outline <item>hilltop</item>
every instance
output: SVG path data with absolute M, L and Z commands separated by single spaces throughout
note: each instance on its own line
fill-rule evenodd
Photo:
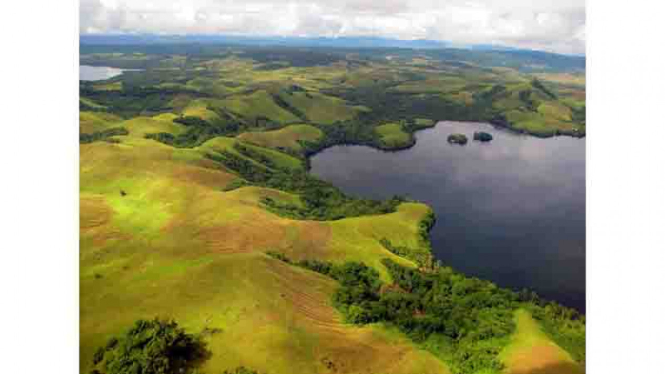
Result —
M 538 136 L 568 135 L 585 136 L 585 84 L 583 72 L 543 66 L 519 54 L 508 66 L 497 66 L 497 52 L 421 51 L 394 49 L 371 51 L 340 49 L 331 50 L 172 44 L 166 45 L 82 46 L 81 64 L 136 69 L 105 81 L 80 82 L 80 332 L 82 373 L 91 371 L 93 353 L 109 339 L 126 331 L 137 319 L 172 318 L 191 332 L 216 331 L 204 338 L 212 354 L 200 368 L 203 373 L 218 373 L 244 365 L 265 374 L 314 373 L 582 373 L 584 364 L 584 316 L 525 291 L 516 293 L 459 273 L 432 259 L 426 232 L 435 221 L 428 205 L 400 197 L 382 201 L 353 198 L 308 174 L 308 157 L 333 144 L 363 144 L 384 149 L 399 149 L 414 144 L 413 133 L 443 119 L 489 121 Z

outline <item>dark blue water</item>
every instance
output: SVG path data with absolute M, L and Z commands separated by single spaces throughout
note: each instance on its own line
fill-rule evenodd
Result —
M 122 69 L 110 67 L 101 67 L 95 66 L 79 65 L 79 80 L 86 81 L 106 80 L 116 76 L 122 74 L 124 70 Z
M 435 128 L 418 132 L 416 145 L 410 149 L 398 152 L 384 152 L 361 146 L 338 146 L 327 149 L 312 158 L 312 173 L 334 184 L 351 195 L 373 198 L 387 198 L 396 194 L 402 194 L 426 203 L 435 210 L 437 222 L 431 233 L 434 254 L 441 261 L 467 274 L 477 276 L 514 289 L 528 288 L 547 298 L 585 312 L 585 140 L 566 137 L 543 139 L 517 134 L 482 123 L 440 122 Z M 470 140 L 466 146 L 452 145 L 447 142 L 448 135 L 455 132 L 464 133 Z M 471 142 L 473 131 L 485 131 L 493 134 L 494 140 L 488 143 Z

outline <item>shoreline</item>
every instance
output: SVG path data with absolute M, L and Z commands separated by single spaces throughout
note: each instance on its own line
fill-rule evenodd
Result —
M 433 126 L 418 129 L 409 133 L 411 141 L 407 144 L 391 147 L 384 146 L 367 142 L 360 141 L 356 142 L 350 141 L 330 144 L 313 150 L 305 150 L 303 156 L 306 160 L 308 172 L 309 170 L 309 159 L 330 148 L 337 146 L 365 146 L 386 153 L 394 153 L 410 149 L 417 144 L 417 140 L 416 133 L 435 128 L 441 122 L 477 123 L 487 124 L 498 130 L 506 130 L 514 134 L 532 136 L 541 139 L 546 139 L 565 136 L 577 139 L 586 139 L 586 133 L 581 133 L 577 134 L 566 132 L 554 132 L 550 134 L 543 134 L 514 128 L 511 124 L 506 125 L 502 125 L 494 121 L 470 121 L 448 120 L 445 119 L 441 120 L 437 120 Z
M 305 155 L 306 168 L 306 172 L 313 176 L 319 178 L 311 173 L 311 158 L 328 149 L 339 146 L 364 146 L 383 153 L 395 153 L 410 149 L 417 144 L 416 133 L 426 130 L 431 130 L 441 123 L 446 122 L 485 124 L 491 126 L 499 131 L 506 131 L 516 135 L 522 135 L 533 136 L 540 139 L 547 139 L 562 136 L 568 136 L 578 139 L 584 139 L 584 136 L 559 135 L 541 136 L 537 136 L 510 128 L 501 126 L 485 121 L 465 121 L 437 120 L 433 126 L 425 128 L 419 129 L 410 134 L 413 140 L 410 144 L 402 147 L 392 148 L 382 148 L 372 144 L 344 142 L 344 143 L 332 144 Z M 431 205 L 410 196 L 407 199 L 413 202 L 425 205 L 429 211 L 427 215 L 421 218 L 418 222 L 422 245 L 425 246 L 434 263 L 438 262 L 468 277 L 476 277 L 475 275 L 469 274 L 458 270 L 450 264 L 444 263 L 436 257 L 432 245 L 431 233 L 438 220 L 437 214 Z M 584 316 L 585 314 L 579 308 L 565 304 L 556 299 L 544 298 L 543 301 L 553 302 L 566 308 L 572 309 Z M 503 288 L 516 292 L 521 291 L 510 287 L 497 284 L 497 286 Z M 537 293 L 531 288 L 527 286 L 521 289 Z M 494 280 L 489 282 L 496 284 Z M 337 188 L 341 187 L 332 184 Z M 478 279 L 489 280 L 485 278 Z M 417 263 L 415 267 L 419 267 Z M 428 224 L 421 226 L 424 223 Z

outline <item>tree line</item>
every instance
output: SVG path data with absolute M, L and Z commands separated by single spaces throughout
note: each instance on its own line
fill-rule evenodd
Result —
M 216 162 L 225 168 L 237 174 L 243 179 L 251 184 L 280 190 L 299 195 L 302 206 L 282 203 L 270 198 L 265 198 L 261 201 L 267 209 L 280 215 L 296 219 L 333 220 L 364 215 L 383 214 L 394 212 L 399 204 L 407 200 L 397 196 L 391 199 L 382 201 L 377 200 L 353 198 L 343 193 L 331 183 L 323 181 L 311 175 L 305 170 L 293 170 L 279 167 L 268 157 L 249 148 L 236 143 L 234 149 L 239 153 L 235 153 L 225 150 L 215 153 L 207 153 L 206 157 Z
M 556 342 L 569 351 L 578 362 L 584 364 L 585 318 L 576 311 L 553 302 L 540 299 L 535 293 L 528 291 L 517 292 L 497 286 L 491 282 L 461 274 L 448 267 L 437 264 L 427 271 L 403 266 L 389 259 L 383 259 L 382 263 L 388 271 L 393 283 L 388 285 L 382 282 L 376 270 L 358 262 L 348 262 L 340 264 L 316 260 L 292 261 L 280 253 L 270 251 L 268 255 L 290 264 L 302 267 L 331 277 L 340 283 L 332 297 L 333 305 L 341 312 L 348 323 L 363 324 L 381 322 L 395 326 L 416 342 L 434 350 L 445 358 L 454 373 L 473 373 L 483 370 L 501 371 L 504 367 L 498 356 L 510 340 L 510 336 L 515 330 L 513 315 L 518 308 L 526 308 L 543 325 L 544 329 Z
M 99 141 L 105 141 L 117 144 L 118 140 L 111 137 L 116 136 L 122 136 L 130 134 L 127 129 L 123 127 L 115 127 L 117 128 L 112 128 L 101 131 L 90 133 L 79 133 L 79 140 L 80 144 L 85 144 L 94 142 Z

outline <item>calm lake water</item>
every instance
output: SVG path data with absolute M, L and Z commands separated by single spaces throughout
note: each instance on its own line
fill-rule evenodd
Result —
M 122 74 L 124 70 L 122 69 L 110 67 L 101 67 L 95 66 L 79 65 L 79 80 L 86 81 L 92 81 L 109 79 L 118 75 Z
M 530 288 L 542 296 L 585 312 L 585 140 L 566 137 L 543 139 L 517 134 L 482 123 L 440 122 L 435 128 L 417 132 L 417 144 L 412 149 L 396 152 L 385 152 L 361 146 L 334 146 L 311 158 L 312 173 L 334 184 L 351 195 L 382 199 L 399 193 L 424 202 L 434 209 L 438 220 L 431 233 L 432 246 L 436 258 L 462 272 L 493 281 L 499 285 L 516 289 Z M 466 134 L 470 141 L 464 146 L 448 144 L 447 135 L 457 132 Z M 493 134 L 494 140 L 486 144 L 470 140 L 474 131 L 485 131 Z

